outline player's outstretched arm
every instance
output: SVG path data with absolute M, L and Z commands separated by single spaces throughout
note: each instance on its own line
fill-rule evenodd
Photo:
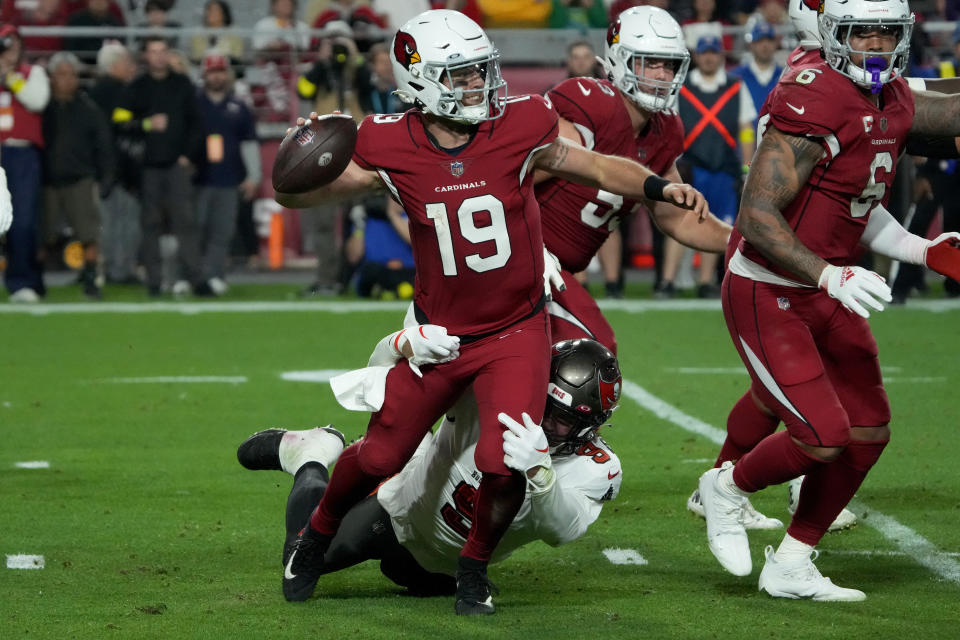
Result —
M 614 193 L 633 200 L 647 199 L 653 201 L 669 202 L 682 208 L 694 211 L 699 216 L 704 216 L 708 208 L 705 197 L 690 185 L 666 181 L 641 164 L 625 158 L 600 154 L 589 150 L 579 144 L 559 136 L 548 146 L 538 151 L 534 157 L 533 166 L 561 178 Z
M 914 91 L 915 113 L 913 122 L 909 133 L 934 136 L 960 136 L 960 95 L 947 95 L 922 91 Z
M 743 194 L 736 226 L 746 240 L 762 254 L 780 266 L 803 278 L 811 284 L 816 284 L 828 263 L 810 250 L 801 242 L 783 216 L 782 211 L 792 202 L 806 182 L 816 164 L 823 155 L 823 149 L 817 141 L 806 138 L 787 135 L 771 126 L 764 135 L 752 162 Z
M 661 231 L 684 245 L 699 251 L 721 253 L 725 250 L 732 228 L 729 224 L 722 221 L 709 212 L 702 218 L 692 215 L 686 210 L 666 202 L 657 202 L 650 211 L 653 221 Z M 663 177 L 672 182 L 683 182 L 675 165 Z

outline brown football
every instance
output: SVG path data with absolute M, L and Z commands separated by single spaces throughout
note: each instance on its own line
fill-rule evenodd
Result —
M 272 181 L 274 189 L 279 192 L 292 194 L 303 193 L 331 183 L 345 170 L 351 159 L 357 139 L 357 125 L 350 116 L 341 114 L 329 114 L 294 129 L 281 141 L 272 170 Z

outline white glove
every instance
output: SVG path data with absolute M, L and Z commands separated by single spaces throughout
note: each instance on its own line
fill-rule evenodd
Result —
M 13 211 L 10 193 L 7 186 L 6 175 L 2 168 L 0 168 L 0 235 L 3 235 L 11 226 L 13 218 Z
M 838 300 L 848 309 L 865 318 L 871 316 L 863 304 L 881 312 L 885 308 L 877 299 L 887 302 L 892 300 L 891 291 L 884 278 L 873 272 L 856 266 L 840 266 L 828 265 L 821 274 L 818 283 L 819 287 L 826 290 L 829 296 Z
M 524 412 L 521 416 L 524 424 L 522 425 L 506 414 L 502 412 L 498 414 L 499 422 L 506 427 L 503 436 L 504 464 L 508 467 L 526 474 L 528 470 L 538 467 L 548 469 L 552 466 L 547 438 L 540 425 L 533 422 L 529 415 Z
M 562 268 L 557 257 L 544 247 L 543 251 L 544 255 L 544 289 L 547 300 L 552 299 L 552 293 L 551 288 L 555 288 L 558 291 L 564 291 L 566 287 L 563 280 L 561 273 Z
M 403 330 L 394 341 L 395 346 L 402 355 L 403 351 L 402 345 L 405 340 L 410 346 L 413 355 L 408 360 L 410 367 L 418 376 L 423 377 L 418 366 L 449 362 L 459 357 L 459 336 L 449 336 L 444 326 L 426 324 Z

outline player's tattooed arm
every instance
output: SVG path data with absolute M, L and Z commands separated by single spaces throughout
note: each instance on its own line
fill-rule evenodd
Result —
M 813 169 L 824 153 L 821 143 L 808 138 L 787 135 L 771 126 L 765 134 L 751 164 L 736 224 L 743 237 L 761 253 L 775 263 L 811 283 L 816 284 L 827 262 L 808 249 L 798 238 L 781 213 L 794 199 L 806 183 Z
M 915 113 L 910 133 L 939 136 L 960 136 L 960 95 L 946 95 L 922 91 L 914 91 Z

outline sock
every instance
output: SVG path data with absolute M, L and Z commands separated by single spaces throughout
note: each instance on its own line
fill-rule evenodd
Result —
M 815 547 L 793 538 L 789 533 L 785 535 L 774 556 L 776 562 L 796 563 L 809 558 L 814 548 Z
M 751 451 L 743 456 L 733 468 L 733 482 L 744 491 L 754 492 L 774 484 L 779 484 L 810 471 L 823 463 L 808 454 L 791 439 L 789 432 L 783 431 L 766 437 Z
M 352 507 L 374 490 L 384 477 L 374 476 L 364 473 L 360 467 L 358 453 L 362 440 L 346 448 L 341 454 L 322 499 L 310 518 L 310 525 L 314 530 L 332 537 L 336 532 L 341 520 Z
M 816 545 L 842 510 L 849 502 L 859 488 L 869 471 L 879 458 L 888 441 L 851 441 L 836 460 L 808 472 L 802 486 L 798 507 L 787 531 L 789 535 L 807 544 Z
M 315 462 L 308 462 L 300 467 L 295 476 L 293 486 L 288 497 L 286 508 L 286 529 L 288 542 L 291 538 L 295 540 L 299 532 L 309 520 L 313 511 L 320 501 L 325 491 L 329 481 L 329 474 L 327 470 L 322 464 Z
M 475 498 L 473 523 L 466 542 L 461 553 L 461 558 L 469 558 L 485 562 L 489 561 L 493 551 L 508 528 L 522 505 L 525 496 L 526 480 L 520 473 L 514 472 L 508 476 L 485 473 L 481 479 L 480 486 Z
M 761 410 L 752 397 L 752 393 L 748 390 L 737 402 L 729 413 L 727 421 L 727 435 L 715 464 L 718 468 L 725 461 L 735 461 L 751 450 L 764 438 L 775 432 L 780 420 L 776 415 L 770 415 Z

